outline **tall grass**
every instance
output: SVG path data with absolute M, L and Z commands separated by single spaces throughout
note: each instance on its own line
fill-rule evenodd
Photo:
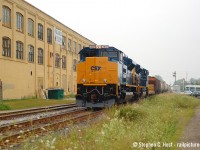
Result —
M 58 134 L 54 134 L 51 136 L 44 137 L 47 139 L 41 139 L 35 143 L 30 145 L 28 144 L 23 145 L 22 149 L 38 148 L 43 149 L 48 149 L 52 148 L 61 149 L 82 149 L 91 150 L 95 149 L 99 150 L 126 149 L 141 149 L 136 146 L 134 147 L 133 143 L 161 143 L 161 147 L 163 143 L 172 143 L 176 144 L 179 139 L 186 124 L 189 120 L 194 114 L 195 110 L 194 108 L 200 105 L 200 100 L 195 98 L 183 95 L 167 94 L 162 94 L 157 96 L 151 97 L 141 101 L 136 104 L 132 104 L 125 106 L 120 107 L 116 107 L 116 106 L 106 110 L 105 117 L 96 123 L 90 124 L 85 127 L 81 125 L 70 130 L 70 133 L 66 135 Z M 146 149 L 166 149 L 162 147 L 158 148 L 158 144 L 153 147 L 152 146 Z M 49 145 L 43 141 L 53 141 L 53 144 Z M 175 145 L 169 148 L 172 149 L 177 149 Z

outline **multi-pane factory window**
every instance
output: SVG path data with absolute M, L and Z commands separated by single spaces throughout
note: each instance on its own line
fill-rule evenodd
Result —
M 62 58 L 62 68 L 65 69 L 66 69 L 66 56 L 63 55 Z
M 9 7 L 5 6 L 3 6 L 2 10 L 3 8 L 3 11 L 2 24 L 7 27 L 11 28 L 11 9 Z
M 38 26 L 38 39 L 43 40 L 43 25 L 39 23 Z
M 17 12 L 16 15 L 16 25 L 17 31 L 23 32 L 23 15 L 21 13 Z
M 21 41 L 17 41 L 16 44 L 16 58 L 19 59 L 23 60 L 23 43 Z
M 73 61 L 73 70 L 76 71 L 76 66 L 77 62 L 75 58 Z
M 66 37 L 64 36 L 62 36 L 62 48 L 65 49 L 66 49 Z
M 71 51 L 71 39 L 68 39 L 68 50 Z
M 11 39 L 8 37 L 3 37 L 2 40 L 2 45 L 3 43 L 2 48 L 3 46 L 2 52 L 2 56 L 11 57 Z
M 32 45 L 28 45 L 28 61 L 33 63 L 34 61 L 34 47 Z
M 29 18 L 28 21 L 28 35 L 33 36 L 34 36 L 34 21 L 33 20 Z
M 60 58 L 59 54 L 56 53 L 55 56 L 55 67 L 59 68 L 60 66 Z
M 42 66 L 43 62 L 44 54 L 43 53 L 43 49 L 42 48 L 38 48 L 38 64 L 41 64 Z
M 47 30 L 47 42 L 50 44 L 52 44 L 52 31 L 49 27 Z
M 74 51 L 76 54 L 77 49 L 76 51 L 76 42 L 74 40 Z

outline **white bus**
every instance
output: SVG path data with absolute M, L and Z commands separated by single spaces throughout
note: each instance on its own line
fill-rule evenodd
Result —
M 187 85 L 186 84 L 184 93 L 187 94 L 191 95 L 192 93 L 198 91 L 196 92 L 200 92 L 200 85 Z

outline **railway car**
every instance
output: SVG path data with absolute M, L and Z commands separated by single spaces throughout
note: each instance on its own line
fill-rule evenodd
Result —
M 165 81 L 161 81 L 161 92 L 163 93 L 168 92 L 168 86 Z
M 152 95 L 161 93 L 162 89 L 161 91 L 161 81 L 155 77 L 149 76 L 148 79 L 148 83 L 149 95 Z
M 171 90 L 170 86 L 164 81 L 161 81 L 155 77 L 151 76 L 149 76 L 148 79 L 148 87 L 149 95 L 153 95 L 167 92 L 170 92 Z
M 121 103 L 125 103 L 129 100 L 134 98 L 135 99 L 144 95 L 148 96 L 148 78 L 149 72 L 131 59 L 126 56 L 122 51 L 115 48 L 116 47 L 112 47 L 105 45 L 93 45 L 84 48 L 79 52 L 80 56 L 80 61 L 77 65 L 77 86 L 76 103 L 78 106 L 85 107 L 93 108 L 98 107 L 110 107 L 115 104 Z

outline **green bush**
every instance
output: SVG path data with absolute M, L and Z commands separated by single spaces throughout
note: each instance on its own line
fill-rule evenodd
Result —
M 146 114 L 143 109 L 142 109 L 138 107 L 126 106 L 128 107 L 123 107 L 120 109 L 119 110 L 116 115 L 117 115 L 118 118 L 123 118 L 130 121 L 134 121 L 135 120 L 144 118 L 146 115 Z

